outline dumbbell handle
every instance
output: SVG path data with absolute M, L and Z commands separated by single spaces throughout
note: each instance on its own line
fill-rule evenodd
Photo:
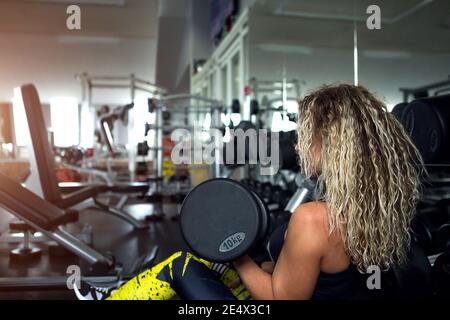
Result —
M 304 203 L 309 196 L 311 192 L 312 191 L 307 188 L 299 188 L 294 194 L 287 204 L 284 210 L 293 213 L 296 208 L 301 204 Z
M 299 175 L 296 179 L 296 183 L 298 187 L 297 191 L 294 194 L 287 204 L 284 210 L 293 213 L 296 208 L 301 204 L 307 201 L 310 197 L 314 189 L 315 184 L 313 181 L 304 179 L 303 177 Z
M 24 231 L 23 246 L 22 248 L 27 250 L 30 249 L 30 235 L 29 231 Z

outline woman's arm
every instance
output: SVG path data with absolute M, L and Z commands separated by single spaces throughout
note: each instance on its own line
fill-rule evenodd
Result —
M 313 294 L 320 271 L 320 262 L 323 255 L 328 240 L 327 229 L 325 226 L 326 216 L 326 212 L 321 205 L 313 203 L 308 203 L 297 208 L 290 220 L 286 239 L 272 275 L 265 272 L 247 256 L 235 261 L 234 264 L 246 288 L 255 300 L 290 299 L 309 299 Z

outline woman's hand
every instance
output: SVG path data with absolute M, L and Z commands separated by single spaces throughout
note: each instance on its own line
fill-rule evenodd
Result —
M 265 272 L 269 274 L 272 274 L 275 266 L 275 263 L 270 261 L 266 261 L 261 264 L 261 269 Z M 234 289 L 241 285 L 241 279 L 239 278 L 237 278 L 228 285 L 228 286 L 230 289 Z

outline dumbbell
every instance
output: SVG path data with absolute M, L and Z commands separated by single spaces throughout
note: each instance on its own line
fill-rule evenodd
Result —
M 194 188 L 187 196 L 183 203 L 180 214 L 180 220 L 181 232 L 184 239 L 194 254 L 211 261 L 220 262 L 234 261 L 252 249 L 259 243 L 263 241 L 268 232 L 269 222 L 269 211 L 260 196 L 239 182 L 229 179 L 219 178 L 205 181 Z
M 448 146 L 450 139 L 450 131 L 448 125 L 450 118 L 450 110 L 448 107 L 450 103 L 450 95 L 442 95 L 421 99 L 417 99 L 408 104 L 401 113 L 401 122 L 413 142 L 421 153 L 425 163 L 442 163 L 450 160 L 450 152 Z
M 239 258 L 262 245 L 268 234 L 270 222 L 270 216 L 268 208 L 260 196 L 249 188 L 239 182 L 229 179 L 219 178 L 205 181 L 191 190 L 184 201 L 180 211 L 180 225 L 183 238 L 194 254 L 211 261 L 220 262 L 226 262 L 235 260 Z M 303 196 L 303 200 L 308 199 Z

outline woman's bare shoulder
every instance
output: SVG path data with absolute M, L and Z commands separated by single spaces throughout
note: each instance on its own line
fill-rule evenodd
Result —
M 327 222 L 328 213 L 327 212 L 327 207 L 325 203 L 318 201 L 313 201 L 315 202 L 310 202 L 302 204 L 296 208 L 293 214 L 291 219 L 303 221 L 306 223 L 317 224 L 322 224 L 323 222 Z
M 322 202 L 308 202 L 297 207 L 292 216 L 289 223 L 287 232 L 294 236 L 298 235 L 303 236 L 307 234 L 310 239 L 315 241 L 317 244 L 321 243 L 326 246 L 328 235 L 327 212 L 326 204 Z

